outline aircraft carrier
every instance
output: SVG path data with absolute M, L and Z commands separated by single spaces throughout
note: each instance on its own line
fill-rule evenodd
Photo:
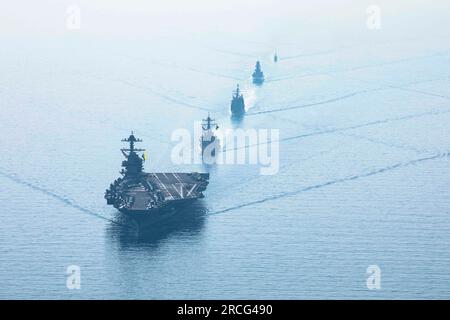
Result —
M 130 216 L 139 222 L 149 222 L 161 220 L 173 213 L 175 208 L 179 208 L 188 203 L 204 197 L 203 192 L 206 188 L 209 182 L 209 173 L 200 173 L 196 172 L 188 173 L 147 173 L 143 171 L 143 163 L 148 159 L 144 149 L 137 149 L 134 144 L 143 140 L 137 139 L 132 132 L 130 136 L 122 141 L 128 143 L 130 147 L 121 149 L 122 153 L 126 159 L 122 163 L 123 168 L 120 172 L 122 176 L 114 181 L 106 191 L 105 196 L 108 205 L 112 205 L 120 211 Z

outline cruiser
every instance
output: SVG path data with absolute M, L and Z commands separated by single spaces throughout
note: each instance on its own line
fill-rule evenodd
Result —
M 220 141 L 215 134 L 215 132 L 219 127 L 215 121 L 215 120 L 211 118 L 209 113 L 207 119 L 203 119 L 202 126 L 202 134 L 201 141 L 202 158 L 204 162 L 208 164 L 212 164 L 217 153 L 220 147 Z

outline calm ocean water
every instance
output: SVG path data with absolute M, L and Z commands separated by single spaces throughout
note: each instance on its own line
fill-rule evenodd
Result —
M 450 298 L 450 160 L 449 11 L 444 1 L 433 8 L 400 0 L 397 7 L 382 1 L 383 27 L 375 31 L 366 28 L 366 3 L 348 7 L 333 6 L 314 9 L 291 3 L 282 8 L 263 0 L 259 10 L 245 4 L 237 14 L 229 7 L 195 14 L 209 16 L 202 24 L 192 12 L 171 16 L 172 20 L 147 21 L 144 12 L 84 4 L 80 30 L 72 31 L 64 29 L 65 5 L 54 8 L 47 14 L 57 22 L 40 23 L 39 17 L 30 21 L 24 13 L 0 34 L 0 149 L 0 298 L 27 299 L 166 299 L 245 298 L 264 299 L 315 298 L 342 299 Z M 122 142 L 132 129 L 150 154 L 145 171 L 203 171 L 212 174 L 205 198 L 164 224 L 137 230 L 134 224 L 104 202 L 104 190 L 119 174 Z M 277 175 L 263 176 L 255 165 L 177 166 L 171 163 L 171 132 L 182 127 L 193 131 L 194 122 L 205 118 L 208 109 L 222 128 L 275 128 L 280 130 L 280 169 Z M 240 124 L 232 124 L 228 114 L 231 92 L 239 82 L 251 112 Z M 81 270 L 81 290 L 66 289 L 66 267 L 77 264 Z M 381 270 L 381 290 L 368 290 L 366 268 L 376 264 Z M 258 58 L 268 79 L 261 88 L 252 86 L 250 76 Z M 245 23 L 237 27 L 229 16 L 234 14 Z M 281 59 L 277 64 L 272 61 L 275 50 Z

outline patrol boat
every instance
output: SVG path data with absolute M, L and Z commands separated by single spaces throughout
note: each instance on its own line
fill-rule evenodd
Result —
M 252 75 L 253 81 L 254 84 L 261 85 L 264 81 L 264 74 L 261 69 L 261 66 L 259 61 L 256 62 L 255 70 Z
M 139 149 L 135 147 L 135 143 L 143 141 L 135 137 L 132 131 L 130 136 L 121 141 L 129 144 L 128 148 L 120 149 L 125 158 L 122 164 L 123 169 L 119 172 L 122 176 L 114 181 L 106 191 L 104 196 L 108 204 L 113 206 L 120 211 L 130 216 L 139 222 L 156 222 L 163 219 L 174 212 L 174 208 L 179 208 L 197 199 L 204 197 L 203 193 L 206 189 L 209 182 L 209 174 L 196 172 L 188 173 L 147 173 L 143 171 L 143 165 L 147 158 L 145 149 Z
M 243 96 L 240 91 L 239 84 L 238 84 L 236 90 L 233 95 L 231 103 L 231 114 L 233 118 L 238 118 L 242 117 L 245 113 L 245 104 Z

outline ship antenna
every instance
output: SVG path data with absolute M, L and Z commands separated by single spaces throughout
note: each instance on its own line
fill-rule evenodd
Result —
M 131 131 L 131 134 L 129 138 L 130 149 L 130 153 L 133 153 L 134 151 L 134 131 Z
M 122 149 L 122 152 L 127 151 L 129 152 L 129 154 L 136 152 L 141 152 L 146 150 L 144 149 L 135 149 L 135 142 L 142 142 L 142 140 L 141 139 L 137 139 L 134 135 L 134 131 L 131 131 L 131 135 L 127 138 L 121 140 L 124 142 L 128 142 L 129 144 L 129 149 Z M 124 154 L 126 157 L 128 156 Z

